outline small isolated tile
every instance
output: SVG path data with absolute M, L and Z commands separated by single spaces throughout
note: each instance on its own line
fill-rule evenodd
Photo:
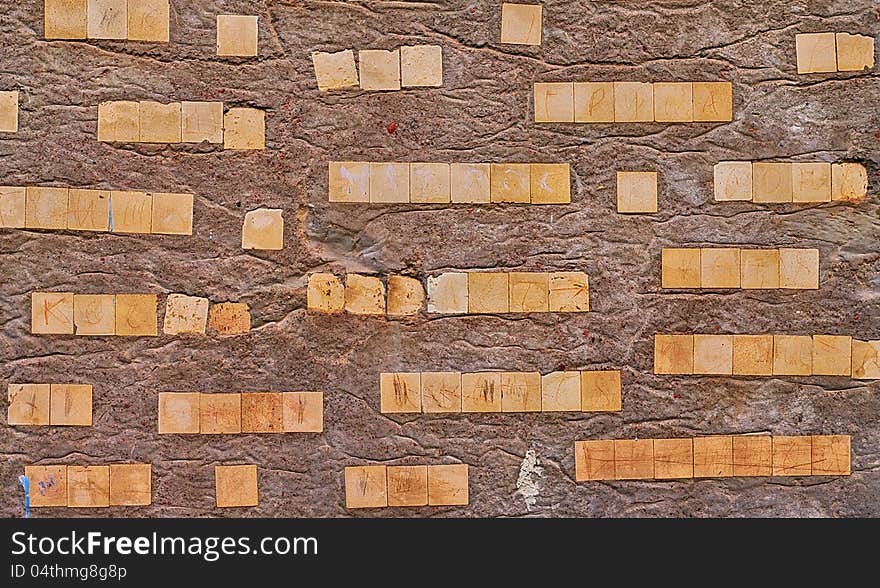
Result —
M 377 91 L 388 90 L 399 90 L 401 86 L 400 65 L 400 54 L 399 50 L 388 51 L 384 50 L 359 50 L 360 85 L 363 90 Z
M 224 115 L 222 102 L 186 102 L 181 102 L 181 142 L 188 143 L 200 143 L 204 141 L 214 144 L 223 144 L 223 121 Z
M 206 329 L 209 302 L 207 298 L 190 296 L 179 294 L 169 294 L 166 301 L 163 329 L 164 334 L 197 333 L 204 334 Z
M 401 46 L 400 53 L 401 87 L 438 87 L 443 85 L 442 47 L 438 45 L 421 45 L 419 46 Z
M 329 202 L 357 202 L 366 203 L 370 201 L 370 163 L 364 162 L 329 162 L 328 166 L 329 170 L 328 174 Z
M 808 336 L 774 335 L 774 348 L 773 375 L 812 375 L 812 337 Z
M 157 296 L 148 294 L 117 294 L 115 302 L 116 306 L 116 335 L 129 336 L 156 336 L 158 319 L 157 308 Z
M 768 376 L 773 375 L 773 351 L 774 347 L 772 335 L 733 335 L 733 375 L 745 375 Z
M 452 163 L 450 167 L 450 182 L 451 202 L 456 203 L 487 203 L 491 202 L 490 164 L 486 163 Z
M 319 433 L 323 431 L 323 392 L 282 392 L 282 430 L 286 433 L 292 432 Z
M 534 121 L 538 123 L 561 122 L 574 122 L 574 84 L 570 82 L 552 82 L 548 83 L 534 83 Z
M 687 335 L 655 334 L 654 341 L 654 374 L 694 374 L 694 335 Z
M 708 436 L 693 438 L 694 452 L 694 478 L 721 477 L 730 477 L 734 475 L 733 468 L 733 436 Z
M 589 279 L 587 274 L 583 272 L 551 272 L 549 276 L 549 312 L 589 312 Z
M 140 103 L 133 101 L 112 101 L 100 103 L 98 107 L 97 140 L 103 142 L 140 142 Z
M 258 16 L 238 15 L 217 15 L 217 55 L 224 56 L 254 57 L 258 55 Z
M 67 292 L 33 292 L 31 296 L 31 334 L 74 334 L 74 294 Z
M 344 293 L 345 303 L 345 311 L 354 314 L 374 314 L 381 315 L 386 313 L 385 287 L 379 278 L 357 274 L 347 274 Z
M 128 40 L 154 42 L 169 42 L 170 11 L 169 0 L 128 0 Z
M 547 412 L 576 412 L 581 410 L 581 373 L 577 371 L 559 371 L 549 373 L 542 376 L 541 381 L 542 411 Z
M 7 132 L 14 133 L 18 131 L 18 115 L 19 91 L 0 91 L 0 132 Z
M 820 162 L 794 162 L 792 166 L 792 184 L 793 202 L 807 203 L 814 202 L 831 202 L 831 164 Z
M 779 252 L 780 258 L 780 280 L 779 287 L 786 289 L 819 289 L 819 249 L 801 249 L 781 248 Z
M 359 81 L 354 59 L 353 50 L 349 49 L 333 53 L 317 52 L 311 52 L 312 61 L 319 90 L 324 91 L 353 86 L 357 86 Z
M 653 84 L 638 82 L 613 82 L 614 94 L 614 106 L 615 122 L 654 122 L 654 93 Z
M 387 469 L 385 465 L 374 466 L 344 467 L 346 508 L 375 508 L 388 506 L 387 489 Z
M 722 161 L 714 165 L 714 201 L 753 201 L 753 164 L 749 161 Z
M 542 381 L 541 374 L 537 372 L 503 372 L 501 378 L 501 400 L 502 412 L 540 412 L 542 408 Z
M 387 478 L 387 502 L 389 507 L 400 506 L 426 506 L 428 502 L 428 467 L 424 465 L 414 466 L 388 466 L 386 470 Z
M 689 82 L 659 82 L 653 84 L 654 100 L 654 120 L 658 122 L 694 122 L 694 107 L 693 84 Z
M 663 248 L 661 254 L 661 288 L 680 288 L 693 289 L 701 287 L 701 250 L 697 248 Z
M 49 39 L 87 39 L 88 0 L 44 0 L 44 38 Z
M 246 213 L 244 220 L 242 232 L 242 249 L 271 250 L 281 250 L 283 246 L 284 222 L 281 209 L 271 209 L 261 208 Z
M 812 370 L 812 375 L 850 376 L 852 369 L 852 337 L 848 336 L 820 335 L 813 335 Z
M 779 288 L 779 274 L 780 258 L 778 249 L 741 249 L 740 254 L 740 284 L 743 289 L 774 289 Z
M 48 466 L 25 466 L 25 475 L 29 480 L 30 486 L 29 490 L 30 506 L 37 507 L 67 506 L 67 465 L 50 465 Z
M 575 467 L 576 481 L 586 481 L 615 480 L 614 440 L 594 440 L 592 441 L 575 441 Z
M 313 273 L 308 276 L 307 297 L 307 309 L 314 311 L 318 311 L 328 313 L 335 313 L 342 312 L 345 304 L 345 291 L 341 280 L 336 276 L 330 273 Z
M 196 434 L 200 432 L 200 393 L 176 393 L 160 392 L 158 403 L 158 430 L 160 434 Z
M 733 97 L 732 84 L 728 82 L 693 82 L 694 122 L 728 122 L 733 120 Z
M 866 169 L 863 165 L 856 163 L 842 163 L 838 164 L 832 164 L 832 201 L 857 201 L 863 199 L 867 196 L 867 173 Z
M 452 465 L 434 465 L 428 466 L 428 504 L 432 506 L 444 506 L 467 505 L 469 501 L 468 476 L 468 464 L 454 464 Z
M 787 203 L 793 201 L 793 192 L 791 163 L 753 162 L 752 167 L 753 201 L 757 203 Z
M 468 312 L 473 314 L 490 313 L 506 313 L 510 311 L 509 302 L 509 274 L 505 272 L 468 272 Z
M 110 464 L 109 469 L 109 505 L 114 506 L 146 506 L 151 504 L 151 464 Z
M 575 82 L 574 87 L 574 123 L 609 123 L 614 122 L 614 82 Z
M 542 4 L 522 4 L 502 3 L 501 26 L 501 33 L 500 42 L 512 44 L 540 45 L 542 37 Z
M 68 199 L 68 213 L 67 228 L 72 230 L 95 231 L 109 231 L 111 192 L 102 190 L 70 189 Z
M 224 144 L 224 149 L 239 150 L 265 150 L 265 111 L 258 109 L 241 107 L 243 108 L 231 108 L 224 116 L 224 132 L 223 136 Z
M 65 230 L 67 226 L 69 199 L 69 190 L 65 188 L 43 187 L 26 187 L 25 228 Z
M 818 476 L 842 476 L 851 474 L 851 438 L 847 435 L 820 435 L 811 437 L 811 475 Z
M 457 413 L 462 411 L 462 385 L 460 372 L 422 372 L 420 376 L 422 411 L 426 413 Z
M 89 39 L 102 39 L 123 40 L 128 38 L 127 0 L 88 0 L 87 19 L 87 34 Z
M 617 213 L 657 213 L 657 176 L 657 172 L 618 172 L 617 173 Z
M 74 317 L 75 335 L 82 335 L 111 336 L 116 334 L 116 324 L 115 295 L 111 294 L 87 295 L 74 294 Z
M 151 232 L 155 234 L 178 235 L 192 235 L 193 195 L 180 193 L 152 193 L 152 219 Z
M 380 373 L 380 413 L 416 413 L 421 412 L 421 386 L 419 373 Z
M 418 314 L 423 307 L 425 295 L 424 288 L 420 280 L 413 278 L 404 276 L 394 275 L 388 277 L 387 314 L 391 316 L 409 316 Z
M 282 402 L 282 393 L 241 393 L 241 433 L 279 433 L 283 431 Z
M 513 313 L 524 313 L 549 312 L 549 274 L 542 272 L 510 272 L 509 277 L 509 311 Z
M 8 384 L 8 399 L 7 424 L 12 425 L 27 426 L 50 425 L 50 384 Z
M 812 438 L 808 436 L 773 436 L 773 461 L 772 476 L 810 476 L 812 472 Z
M 479 372 L 477 373 L 462 373 L 462 412 L 502 412 L 502 395 L 501 390 L 502 372 Z
M 741 283 L 740 276 L 741 267 L 740 258 L 740 250 L 736 248 L 701 248 L 701 287 L 705 289 L 722 289 L 739 288 Z
M 733 476 L 746 476 L 750 477 L 761 476 L 770 476 L 772 472 L 772 454 L 773 438 L 769 435 L 738 435 L 733 437 Z
M 615 479 L 621 480 L 640 479 L 652 479 L 654 475 L 653 439 L 645 439 L 643 440 L 614 440 L 614 463 Z
M 694 453 L 693 440 L 689 438 L 671 438 L 667 439 L 653 439 L 654 471 L 654 479 L 675 479 L 692 478 L 694 474 Z
M 875 63 L 874 56 L 874 38 L 870 36 L 860 35 L 852 35 L 848 33 L 836 33 L 836 42 L 837 66 L 838 71 L 861 71 L 865 69 L 872 69 Z
M 91 426 L 93 409 L 92 405 L 93 387 L 89 384 L 50 384 L 50 412 L 49 421 L 51 425 L 66 426 Z
M 12 187 L 0 186 L 0 228 L 25 228 L 26 201 L 26 188 L 22 187 Z
M 215 393 L 209 394 L 201 393 L 199 399 L 199 429 L 201 434 L 236 434 L 241 433 L 241 394 L 231 393 Z
M 236 465 L 232 466 L 215 466 L 216 507 L 249 507 L 258 506 L 259 502 L 258 495 L 257 465 Z
M 618 411 L 622 410 L 621 387 L 621 372 L 616 370 L 606 370 L 602 371 L 587 371 L 581 372 L 581 411 Z
M 732 374 L 733 354 L 733 335 L 716 335 L 694 334 L 694 374 L 715 374 L 728 375 Z
M 160 143 L 175 144 L 181 142 L 182 129 L 181 114 L 181 102 L 176 102 L 165 104 L 153 101 L 140 101 L 139 106 L 140 126 L 140 142 L 147 143 Z
M 369 191 L 371 203 L 403 203 L 410 202 L 410 163 L 370 163 L 370 187 Z
M 109 466 L 72 466 L 67 467 L 67 479 L 68 495 L 67 506 L 76 508 L 83 507 L 109 507 Z
M 799 34 L 795 35 L 796 45 L 797 71 L 800 74 L 815 73 L 827 73 L 837 71 L 837 66 L 835 32 L 813 33 Z
M 450 203 L 450 165 L 445 163 L 410 163 L 410 201 L 418 203 Z
M 112 191 L 110 195 L 110 230 L 117 233 L 132 233 L 147 234 L 152 232 L 152 195 L 144 192 Z
M 504 203 L 529 203 L 531 199 L 530 193 L 531 189 L 530 170 L 530 165 L 521 163 L 491 163 L 490 182 L 491 186 L 490 197 L 491 202 Z
M 569 164 L 544 164 L 534 163 L 530 166 L 531 204 L 566 204 L 571 202 L 570 169 Z
M 851 374 L 853 379 L 880 379 L 880 341 L 861 341 L 853 340 L 852 345 L 852 369 Z
M 428 313 L 449 314 L 462 314 L 468 312 L 468 274 L 463 272 L 450 272 L 428 277 L 428 292 L 427 309 Z

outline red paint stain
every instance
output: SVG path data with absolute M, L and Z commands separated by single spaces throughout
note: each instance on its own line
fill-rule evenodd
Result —
M 387 126 L 387 130 L 388 134 L 394 134 L 396 131 L 398 126 L 396 122 L 392 122 Z

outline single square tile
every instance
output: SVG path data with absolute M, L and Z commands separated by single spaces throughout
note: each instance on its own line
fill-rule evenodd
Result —
M 511 44 L 540 45 L 542 37 L 542 4 L 524 4 L 502 3 L 501 30 L 500 42 Z
M 360 80 L 360 85 L 363 90 L 373 91 L 394 90 L 400 90 L 401 86 L 400 63 L 400 51 L 396 49 L 392 51 L 380 50 L 359 50 Z
M 574 123 L 610 123 L 615 121 L 614 104 L 614 82 L 575 82 L 574 87 Z
M 583 272 L 551 272 L 549 276 L 549 312 L 589 312 L 589 279 L 587 274 Z
M 793 201 L 793 192 L 791 163 L 756 162 L 752 163 L 753 192 L 753 202 L 760 203 L 785 203 Z
M 848 336 L 820 335 L 813 335 L 812 370 L 813 375 L 851 376 L 852 368 L 852 337 Z
M 50 424 L 50 384 L 8 384 L 8 397 L 7 424 L 14 426 L 33 426 Z
M 445 163 L 411 163 L 410 168 L 410 201 L 418 203 L 450 203 L 450 165 Z
M 12 187 L 0 186 L 0 228 L 25 228 L 26 203 L 26 188 L 22 187 Z
M 110 191 L 110 228 L 112 232 L 121 233 L 130 233 L 149 234 L 152 230 L 152 195 L 144 192 Z
M 577 371 L 559 371 L 542 375 L 541 382 L 542 412 L 581 412 L 581 373 Z
M 31 313 L 31 334 L 74 334 L 74 294 L 67 292 L 32 292 L 31 299 L 32 306 Z
M 237 434 L 242 432 L 241 425 L 242 408 L 241 403 L 241 394 L 231 393 L 212 393 L 208 394 L 202 393 L 199 397 L 199 430 L 201 434 Z
M 746 476 L 750 477 L 763 476 L 770 476 L 772 472 L 772 437 L 768 435 L 738 435 L 733 437 L 733 476 Z
M 224 115 L 222 102 L 181 102 L 181 134 L 180 141 L 184 143 L 200 143 L 204 141 L 214 144 L 223 144 L 223 121 Z
M 342 312 L 345 304 L 344 286 L 339 278 L 330 273 L 319 273 L 311 273 L 308 278 L 307 295 L 307 308 L 312 311 L 316 311 L 328 313 L 335 313 Z
M 176 393 L 160 392 L 158 398 L 158 430 L 160 434 L 198 434 L 200 430 L 200 393 Z
M 654 122 L 654 93 L 653 84 L 638 82 L 613 82 L 614 92 L 614 104 L 615 122 Z
M 852 370 L 851 374 L 853 379 L 880 379 L 880 341 L 861 341 L 853 340 L 852 345 Z
M 808 336 L 774 335 L 774 350 L 773 375 L 812 375 L 812 337 Z
M 224 149 L 237 150 L 265 150 L 265 111 L 253 108 L 231 108 L 224 114 Z
M 111 101 L 100 103 L 98 107 L 97 140 L 103 142 L 139 142 L 141 137 L 140 128 L 140 103 L 133 101 Z
M 311 54 L 317 85 L 320 91 L 325 91 L 353 86 L 357 86 L 359 82 L 353 51 L 349 49 L 333 53 L 319 52 L 312 52 Z
M 109 507 L 109 466 L 76 466 L 72 465 L 67 467 L 67 483 L 68 493 L 67 506 L 72 508 L 91 507 Z
M 528 313 L 549 312 L 549 274 L 541 272 L 512 272 L 508 274 L 509 284 L 509 312 L 518 313 L 524 312 Z
M 503 372 L 501 378 L 501 400 L 502 412 L 540 412 L 542 408 L 542 383 L 541 374 L 537 372 Z
M 741 283 L 740 274 L 741 269 L 740 248 L 701 248 L 701 287 L 705 289 L 724 289 L 739 288 Z
M 88 0 L 87 19 L 87 34 L 89 39 L 102 39 L 123 40 L 128 38 L 127 0 Z
M 421 392 L 420 373 L 380 373 L 380 413 L 416 413 L 421 412 Z
M 570 82 L 552 82 L 548 83 L 534 83 L 534 122 L 539 123 L 562 122 L 574 123 L 574 84 Z
M 283 429 L 283 422 L 282 393 L 241 393 L 241 433 L 280 433 Z
M 609 412 L 622 410 L 621 385 L 621 372 L 616 370 L 605 370 L 601 371 L 581 371 L 581 411 L 594 411 Z
M 847 435 L 820 435 L 811 437 L 811 475 L 818 476 L 836 476 L 851 475 L 851 438 Z
M 86 39 L 88 27 L 88 0 L 44 0 L 44 38 L 49 39 Z
M 469 501 L 468 478 L 468 464 L 453 464 L 451 465 L 428 465 L 428 504 L 432 506 L 444 506 L 467 505 Z
M 661 288 L 676 288 L 695 289 L 701 287 L 701 250 L 697 248 L 663 248 L 661 254 Z
M 781 248 L 779 252 L 780 258 L 780 280 L 779 287 L 786 289 L 819 289 L 819 249 L 801 249 Z
M 707 436 L 693 438 L 694 452 L 694 478 L 703 478 L 730 477 L 734 475 L 733 460 L 733 436 Z
M 387 479 L 387 469 L 385 465 L 374 466 L 344 467 L 346 508 L 375 508 L 388 506 Z
M 657 172 L 622 172 L 618 171 L 617 176 L 617 213 L 657 213 Z
M 30 506 L 35 507 L 67 507 L 67 465 L 50 465 L 48 466 L 25 466 L 25 475 L 29 480 L 30 486 L 29 490 Z
M 2 91 L 0 94 L 0 132 L 16 133 L 18 130 L 18 115 L 19 91 Z
M 815 33 L 799 34 L 795 35 L 796 45 L 797 69 L 798 74 L 817 73 L 837 72 L 837 66 L 835 34 L 831 32 L 826 33 Z
M 197 333 L 204 334 L 206 330 L 209 300 L 206 298 L 173 293 L 167 296 L 164 320 L 163 333 L 173 335 L 184 333 Z
M 575 471 L 576 481 L 615 480 L 614 440 L 594 440 L 592 441 L 575 441 Z
M 733 358 L 733 335 L 716 335 L 694 334 L 694 374 L 715 374 L 728 375 L 732 374 Z
M 693 82 L 694 121 L 701 122 L 728 122 L 733 120 L 733 97 L 732 84 L 728 82 Z
M 769 376 L 773 374 L 773 366 L 774 348 L 772 335 L 733 335 L 733 375 L 750 375 Z
M 49 423 L 54 426 L 91 426 L 93 409 L 92 405 L 93 387 L 89 384 L 50 384 L 50 408 Z
M 792 180 L 793 202 L 831 202 L 831 163 L 809 162 L 804 163 L 796 162 L 792 164 Z
M 406 163 L 370 163 L 370 187 L 369 191 L 371 203 L 403 203 L 410 202 L 410 165 Z
M 147 506 L 151 504 L 151 464 L 110 464 L 109 469 L 109 505 L 114 506 Z
M 426 506 L 428 502 L 428 482 L 427 477 L 428 467 L 424 465 L 414 466 L 390 466 L 386 467 L 388 507 L 401 506 Z
M 242 15 L 217 15 L 217 56 L 254 57 L 258 55 L 258 16 Z
M 812 438 L 808 436 L 773 436 L 773 461 L 772 476 L 810 476 L 812 472 Z
M 232 466 L 215 466 L 216 506 L 220 508 L 227 507 L 248 507 L 259 506 L 257 465 L 234 465 Z
M 74 294 L 73 317 L 76 335 L 88 335 L 111 336 L 116 334 L 116 324 L 115 295 L 111 294 L 87 295 Z
M 140 137 L 139 142 L 146 143 L 163 143 L 172 144 L 181 143 L 182 133 L 182 125 L 181 102 L 175 102 L 164 104 L 153 101 L 139 101 L 140 131 Z
M 530 168 L 530 188 L 532 204 L 566 204 L 571 202 L 570 173 L 569 164 L 545 164 L 531 163 Z
M 874 56 L 874 38 L 870 36 L 860 35 L 853 35 L 846 33 L 836 33 L 836 49 L 837 71 L 862 71 L 865 69 L 873 69 L 875 63 Z
M 282 392 L 282 420 L 283 432 L 287 433 L 292 432 L 315 433 L 323 432 L 323 392 Z
M 468 272 L 468 312 L 472 314 L 497 313 L 510 313 L 509 302 L 509 274 L 505 272 Z
M 753 197 L 753 164 L 749 161 L 722 161 L 714 165 L 714 201 L 751 201 Z
M 669 439 L 653 439 L 654 468 L 654 479 L 681 479 L 694 477 L 694 457 L 693 438 L 671 438 Z
M 473 164 L 463 163 L 452 163 L 450 167 L 450 182 L 451 202 L 456 203 L 489 203 L 491 199 L 490 164 L 486 163 L 477 163 Z
M 867 171 L 863 165 L 856 163 L 842 163 L 838 164 L 832 164 L 832 201 L 856 201 L 864 199 L 867 195 Z
M 116 306 L 116 335 L 123 336 L 156 336 L 158 328 L 157 296 L 148 294 L 117 294 L 115 302 Z
M 654 341 L 654 374 L 694 374 L 694 335 L 655 334 Z
M 344 293 L 345 301 L 345 311 L 349 313 L 365 315 L 369 314 L 384 315 L 386 311 L 385 292 L 385 287 L 379 278 L 375 277 L 356 274 L 347 274 Z
M 260 250 L 283 250 L 284 230 L 284 222 L 281 209 L 270 209 L 262 208 L 247 212 L 244 219 L 242 234 L 242 248 L 247 250 L 251 249 Z
M 388 276 L 387 314 L 390 316 L 410 316 L 419 314 L 423 306 L 425 295 L 424 289 L 420 280 L 409 277 L 397 275 Z
M 614 462 L 615 480 L 650 479 L 654 478 L 654 470 L 653 439 L 644 439 L 642 440 L 614 440 Z
M 192 235 L 193 200 L 193 195 L 180 193 L 152 193 L 152 219 L 151 230 L 153 234 L 180 235 Z
M 170 9 L 168 0 L 128 0 L 127 13 L 128 21 L 127 26 L 129 40 L 149 42 L 169 42 Z
M 427 309 L 428 313 L 449 314 L 463 314 L 468 312 L 468 274 L 463 272 L 450 272 L 428 277 L 428 292 Z
M 522 163 L 491 163 L 490 181 L 491 185 L 490 196 L 491 202 L 502 203 L 527 203 L 531 202 L 530 181 L 530 165 Z
M 370 201 L 370 163 L 364 162 L 329 162 L 328 169 L 329 202 L 357 202 L 366 203 Z
M 68 211 L 67 228 L 73 230 L 96 231 L 109 231 L 111 191 L 102 190 L 70 189 L 68 197 Z
M 778 249 L 768 249 L 764 250 L 754 249 L 741 249 L 740 254 L 740 272 L 741 288 L 746 289 L 774 289 L 779 288 L 779 274 L 780 258 Z
M 438 45 L 421 45 L 419 46 L 401 46 L 400 53 L 401 87 L 438 87 L 443 85 L 442 47 Z
M 693 84 L 689 82 L 659 82 L 653 84 L 654 102 L 654 120 L 658 122 L 694 122 L 694 107 Z
M 502 412 L 502 395 L 501 390 L 502 372 L 480 372 L 476 373 L 462 373 L 462 412 Z
M 26 187 L 25 228 L 62 230 L 67 228 L 69 197 L 69 190 L 65 188 L 43 187 Z
M 462 385 L 460 372 L 422 372 L 420 376 L 422 411 L 426 413 L 457 413 L 462 411 Z

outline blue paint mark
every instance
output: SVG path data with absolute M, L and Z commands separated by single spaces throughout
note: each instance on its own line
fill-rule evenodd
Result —
M 109 199 L 109 228 L 110 232 L 113 232 L 114 227 L 113 220 L 113 214 L 112 195 Z
M 25 496 L 25 518 L 30 518 L 30 506 L 29 495 L 30 481 L 28 477 L 23 475 L 19 477 L 19 481 L 22 486 L 24 490 Z

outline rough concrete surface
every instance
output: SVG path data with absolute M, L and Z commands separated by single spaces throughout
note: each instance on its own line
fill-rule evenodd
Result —
M 795 63 L 794 33 L 831 30 L 879 36 L 876 0 L 578 2 L 550 0 L 545 3 L 542 47 L 501 45 L 499 1 L 359 2 L 172 0 L 171 44 L 104 41 L 44 41 L 42 0 L 3 0 L 0 24 L 0 89 L 21 89 L 20 132 L 0 137 L 0 185 L 32 184 L 195 193 L 193 236 L 141 236 L 22 230 L 0 230 L 0 385 L 12 382 L 81 382 L 95 385 L 93 428 L 1 427 L 0 515 L 22 516 L 23 495 L 16 479 L 26 464 L 137 461 L 153 463 L 153 505 L 147 508 L 35 509 L 34 516 L 235 517 L 442 516 L 879 516 L 880 512 L 880 384 L 830 377 L 754 378 L 653 376 L 654 332 L 828 333 L 880 339 L 877 188 L 880 183 L 880 75 L 875 71 L 798 76 Z M 585 313 L 395 319 L 312 315 L 305 310 L 306 275 L 312 271 L 399 273 L 423 278 L 447 270 L 585 270 L 590 275 L 592 311 Z M 853 475 L 845 478 L 767 478 L 649 482 L 574 483 L 574 440 L 761 432 L 777 434 L 852 434 Z M 572 163 L 573 203 L 563 206 L 330 205 L 327 201 L 327 160 L 539 161 Z M 561 369 L 622 369 L 624 411 L 616 414 L 441 415 L 386 416 L 379 413 L 378 374 L 385 371 Z M 251 304 L 254 330 L 228 338 L 187 335 L 150 338 L 31 336 L 29 293 L 35 291 L 182 293 Z M 732 80 L 736 118 L 731 124 L 533 124 L 531 86 L 536 80 Z M 212 100 L 267 110 L 267 150 L 260 152 L 224 151 L 212 146 L 106 144 L 96 141 L 97 103 L 113 99 Z M 224 391 L 322 390 L 326 393 L 323 435 L 158 436 L 156 414 L 159 391 Z M 724 244 L 818 247 L 822 287 L 817 291 L 661 292 L 660 248 Z M 859 160 L 868 167 L 871 197 L 859 204 L 763 206 L 712 201 L 712 165 L 721 159 Z M 349 511 L 344 507 L 344 465 L 460 462 L 471 464 L 469 506 Z M 414 43 L 440 43 L 444 53 L 444 87 L 391 92 L 317 91 L 310 55 L 311 50 L 387 49 Z M 260 505 L 255 508 L 214 508 L 214 464 L 259 463 Z M 615 212 L 615 170 L 654 169 L 660 173 L 659 213 L 623 217 Z M 215 15 L 259 14 L 259 58 L 223 58 L 215 56 Z M 243 251 L 239 243 L 244 212 L 260 207 L 284 209 L 285 249 L 277 252 Z

